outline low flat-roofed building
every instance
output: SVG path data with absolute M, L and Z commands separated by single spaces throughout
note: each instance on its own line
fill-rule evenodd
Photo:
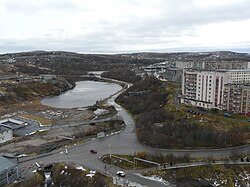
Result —
M 50 126 L 40 126 L 40 123 L 37 121 L 30 119 L 20 117 L 17 117 L 13 118 L 8 118 L 1 120 L 0 121 L 0 125 L 6 125 L 12 128 L 13 132 L 13 136 L 24 136 L 31 135 L 39 131 L 40 130 L 50 130 Z
M 27 123 L 25 122 L 10 118 L 5 119 L 1 120 L 0 119 L 0 124 L 4 125 L 8 125 L 9 126 L 14 130 L 21 128 L 27 125 Z
M 11 127 L 7 125 L 0 124 L 0 143 L 4 143 L 5 142 L 13 139 L 13 132 Z
M 164 72 L 163 73 L 159 73 L 159 76 L 163 79 L 168 80 L 166 81 L 181 82 L 182 80 L 183 71 L 182 69 L 172 68 L 166 68 Z
M 18 167 L 17 163 L 15 163 L 6 158 L 2 156 L 0 156 L 0 186 L 5 186 L 3 185 L 9 184 L 15 181 L 19 176 L 18 171 Z

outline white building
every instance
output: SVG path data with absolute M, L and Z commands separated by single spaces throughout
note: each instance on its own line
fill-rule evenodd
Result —
M 230 79 L 230 83 L 249 83 L 250 81 L 250 69 L 240 69 L 238 70 L 228 70 L 227 72 L 229 75 Z
M 105 133 L 104 132 L 101 132 L 97 133 L 97 138 L 100 138 L 98 139 L 105 137 Z
M 0 143 L 4 143 L 5 142 L 13 139 L 13 132 L 11 127 L 7 125 L 0 124 Z
M 208 108 L 208 109 L 215 108 L 222 109 L 223 99 L 224 85 L 230 83 L 243 83 L 250 82 L 250 69 L 243 70 L 220 70 L 214 71 L 192 70 L 184 70 L 183 74 L 182 87 L 182 96 L 183 94 L 182 103 L 188 104 L 199 107 Z

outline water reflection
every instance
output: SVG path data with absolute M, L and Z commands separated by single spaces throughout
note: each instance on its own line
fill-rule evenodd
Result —
M 75 88 L 64 93 L 58 96 L 49 97 L 42 100 L 42 104 L 58 108 L 67 108 L 84 107 L 92 105 L 96 103 L 96 101 L 104 99 L 122 89 L 122 87 L 121 86 L 116 84 L 103 82 L 89 81 L 78 81 L 80 82 L 76 82 L 76 84 Z

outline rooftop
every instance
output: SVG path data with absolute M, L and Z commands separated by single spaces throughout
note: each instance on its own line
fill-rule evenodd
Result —
M 186 69 L 185 70 L 185 71 L 192 72 L 250 72 L 250 69 L 219 69 L 215 70 L 201 69 L 188 68 Z
M 8 159 L 2 156 L 0 156 L 0 173 L 4 171 L 5 170 L 7 169 L 5 168 L 11 168 L 17 166 L 17 164 L 13 162 L 12 162 Z
M 21 128 L 25 126 L 26 124 L 25 122 L 10 118 L 2 120 L 0 120 L 0 125 L 10 126 L 13 130 Z
M 11 127 L 6 125 L 0 124 L 0 133 L 3 133 L 4 131 L 8 131 L 13 128 L 11 128 Z

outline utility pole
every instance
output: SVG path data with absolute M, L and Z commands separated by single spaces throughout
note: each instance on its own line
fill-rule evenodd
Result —
M 16 167 L 17 179 L 19 178 L 19 174 L 18 167 Z
M 7 172 L 6 174 L 7 184 L 9 184 L 9 178 L 8 174 L 9 176 L 9 171 L 8 167 L 6 168 Z
M 66 157 L 66 162 L 68 165 L 68 151 L 66 147 L 65 151 Z
M 109 146 L 109 150 L 110 160 L 111 162 L 111 155 L 112 157 L 111 152 L 110 143 Z
M 224 138 L 225 142 L 224 143 L 226 147 L 226 145 L 227 133 L 226 129 L 225 132 L 225 137 Z

